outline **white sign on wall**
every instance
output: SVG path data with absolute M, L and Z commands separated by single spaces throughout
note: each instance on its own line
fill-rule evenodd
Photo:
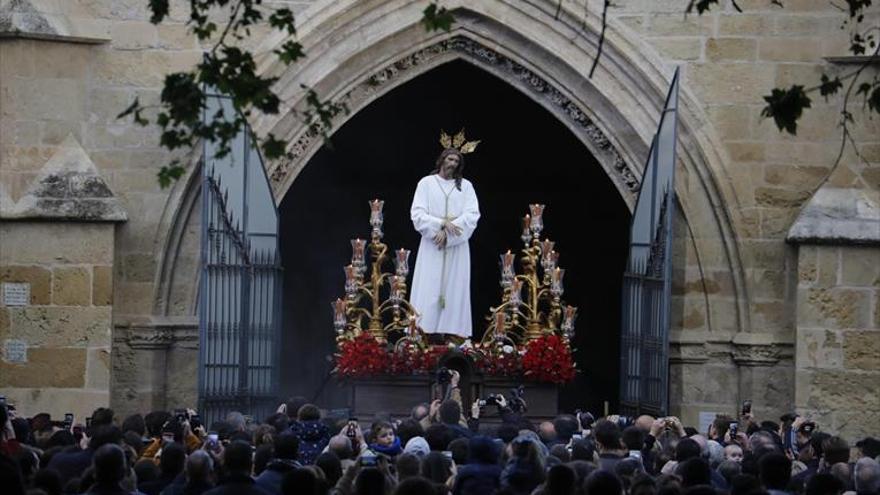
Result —
M 24 340 L 9 339 L 4 340 L 3 353 L 3 360 L 8 363 L 27 363 L 27 344 Z
M 2 298 L 5 306 L 27 306 L 30 301 L 30 283 L 2 283 Z

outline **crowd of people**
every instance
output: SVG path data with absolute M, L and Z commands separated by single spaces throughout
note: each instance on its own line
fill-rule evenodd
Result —
M 736 418 L 718 415 L 705 432 L 685 426 L 677 417 L 628 417 L 612 415 L 597 420 L 590 413 L 562 414 L 551 421 L 534 424 L 507 398 L 500 396 L 463 408 L 455 374 L 442 401 L 416 405 L 408 418 L 378 418 L 366 432 L 355 418 L 332 420 L 303 398 L 291 398 L 261 423 L 235 411 L 206 428 L 193 410 L 157 411 L 117 419 L 111 409 L 97 408 L 87 425 L 54 421 L 46 413 L 23 419 L 12 408 L 0 407 L 0 423 L 5 425 L 0 444 L 0 493 L 12 495 L 115 494 L 174 495 L 291 495 L 295 494 L 382 495 L 490 495 L 495 494 L 584 495 L 798 495 L 880 494 L 880 441 L 870 437 L 852 443 L 793 413 L 774 421 L 759 421 L 748 411 Z

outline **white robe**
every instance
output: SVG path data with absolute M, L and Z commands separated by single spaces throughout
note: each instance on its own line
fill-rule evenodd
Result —
M 414 227 L 422 236 L 418 251 L 413 277 L 410 302 L 420 315 L 418 324 L 426 333 L 447 333 L 467 337 L 472 336 L 472 319 L 470 299 L 470 261 L 468 241 L 475 229 L 480 216 L 478 201 L 472 183 L 462 178 L 460 191 L 456 188 L 454 179 L 445 180 L 436 175 L 428 175 L 418 183 L 411 208 L 411 217 Z M 445 249 L 438 249 L 432 239 L 439 230 L 444 217 L 456 219 L 451 222 L 462 229 L 461 236 L 448 235 Z M 446 305 L 441 307 L 441 294 Z

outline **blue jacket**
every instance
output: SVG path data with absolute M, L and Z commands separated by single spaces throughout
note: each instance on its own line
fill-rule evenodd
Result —
M 501 466 L 494 464 L 482 464 L 474 463 L 472 464 L 467 464 L 459 468 L 452 491 L 452 495 L 485 495 L 493 493 L 500 488 L 500 479 L 502 471 Z
M 329 428 L 321 420 L 310 420 L 306 421 L 296 422 L 291 426 L 291 430 L 299 439 L 299 460 L 301 464 L 306 465 L 314 464 L 315 460 L 329 443 L 330 435 Z

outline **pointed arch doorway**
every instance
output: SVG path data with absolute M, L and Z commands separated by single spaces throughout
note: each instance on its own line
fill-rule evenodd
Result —
M 471 242 L 472 278 L 471 290 L 475 332 L 480 335 L 489 305 L 499 302 L 497 255 L 507 249 L 519 249 L 520 220 L 530 202 L 547 203 L 546 231 L 561 253 L 561 265 L 567 269 L 565 300 L 581 308 L 575 345 L 580 376 L 562 392 L 559 406 L 570 411 L 577 407 L 600 411 L 604 400 L 616 405 L 619 387 L 618 371 L 621 279 L 626 257 L 630 213 L 625 200 L 590 151 L 556 117 L 505 81 L 461 59 L 438 66 L 391 91 L 356 114 L 332 135 L 332 149 L 325 146 L 308 161 L 281 202 L 281 251 L 285 267 L 282 357 L 282 394 L 307 396 L 329 407 L 345 405 L 346 395 L 328 375 L 334 342 L 328 302 L 342 294 L 342 268 L 350 257 L 349 238 L 368 235 L 368 200 L 377 197 L 385 200 L 386 242 L 393 248 L 405 247 L 414 251 L 419 242 L 409 220 L 409 205 L 418 179 L 429 173 L 440 150 L 437 141 L 440 128 L 453 132 L 466 125 L 469 138 L 483 140 L 476 154 L 468 155 L 465 174 L 475 185 L 481 203 L 482 219 Z

